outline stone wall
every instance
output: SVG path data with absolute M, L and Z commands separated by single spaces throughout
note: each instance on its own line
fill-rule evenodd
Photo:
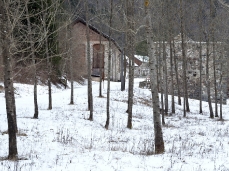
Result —
M 2 50 L 1 41 L 0 43 L 0 82 L 4 81 L 3 80 L 3 63 L 2 54 Z M 0 36 L 0 38 L 1 38 L 1 37 Z
M 187 70 L 186 74 L 188 85 L 188 93 L 189 97 L 195 99 L 199 99 L 201 93 L 202 95 L 202 100 L 207 101 L 207 89 L 206 70 L 206 66 L 207 46 L 206 42 L 201 42 L 202 48 L 202 67 L 201 65 L 202 73 L 201 71 L 202 79 L 201 83 L 202 87 L 202 92 L 200 92 L 200 58 L 199 54 L 200 50 L 200 43 L 193 41 L 188 40 L 190 41 L 185 42 L 186 49 L 187 49 L 185 53 L 187 58 Z M 223 99 L 223 103 L 226 103 L 227 95 L 228 91 L 227 62 L 228 64 L 227 54 L 223 43 L 214 43 L 214 51 L 213 49 L 213 45 L 212 41 L 209 45 L 209 79 L 211 86 L 211 94 L 212 102 L 214 102 L 214 91 L 215 93 L 214 87 L 215 83 L 214 82 L 214 72 L 213 57 L 215 60 L 215 70 L 217 86 L 218 100 L 222 92 Z M 179 76 L 178 83 L 176 82 L 175 75 L 175 70 L 172 71 L 173 75 L 173 82 L 175 90 L 175 94 L 176 96 L 178 91 L 177 88 L 177 84 L 179 84 L 181 92 L 181 95 L 183 95 L 183 61 L 181 45 L 181 41 L 175 41 L 175 56 L 177 64 Z M 166 43 L 166 59 L 168 71 L 169 94 L 171 94 L 171 80 L 170 53 L 169 44 Z M 220 79 L 222 75 L 222 81 L 221 85 L 220 84 Z M 220 92 L 220 86 L 222 87 L 222 91 Z M 157 44 L 157 49 L 159 49 L 158 42 Z M 221 69 L 222 66 L 222 71 Z

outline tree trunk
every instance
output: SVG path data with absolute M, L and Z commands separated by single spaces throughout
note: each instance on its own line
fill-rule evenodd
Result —
M 168 24 L 168 28 L 167 29 L 168 31 L 169 41 L 167 44 L 167 46 L 169 42 L 169 48 L 170 60 L 170 80 L 169 78 L 170 84 L 170 89 L 169 93 L 171 93 L 171 113 L 173 114 L 175 113 L 175 109 L 174 92 L 174 79 L 173 75 L 174 71 L 173 60 L 174 57 L 173 52 L 173 35 L 172 33 L 174 29 L 173 26 L 174 28 L 172 21 L 173 21 L 171 17 L 172 10 L 171 9 L 170 4 L 166 1 L 167 2 L 166 7 L 166 16 Z
M 178 101 L 178 105 L 181 105 L 181 100 L 180 85 L 178 71 L 177 62 L 177 58 L 176 53 L 174 39 L 173 41 L 173 47 L 174 61 L 175 73 L 176 79 L 177 91 Z
M 103 57 L 101 53 L 101 49 L 102 51 L 101 47 L 102 43 L 101 45 L 101 38 L 102 36 L 100 32 L 100 47 L 99 52 L 100 50 L 99 54 L 100 62 L 100 66 L 99 71 L 100 69 L 99 73 L 100 71 L 100 75 L 99 90 L 99 97 L 103 97 L 102 92 L 102 81 L 104 81 L 104 67 L 102 70 L 102 66 L 104 66 L 103 62 L 105 62 L 101 59 L 103 59 Z
M 69 30 L 68 31 L 67 29 L 67 33 L 69 33 L 70 37 L 69 36 L 70 42 L 70 46 L 69 44 L 70 48 L 70 55 L 69 53 L 70 57 L 70 72 L 71 86 L 70 101 L 70 105 L 73 105 L 74 103 L 74 86 L 73 73 L 73 69 L 74 71 L 73 66 L 73 59 L 72 50 L 72 46 L 73 42 L 71 40 L 72 34 L 71 29 L 72 31 L 72 27 L 71 25 Z M 68 27 L 66 28 L 68 29 Z
M 223 61 L 221 58 L 220 66 L 220 72 L 221 70 L 220 75 L 220 79 L 219 83 L 220 87 L 219 89 L 220 95 L 220 119 L 221 121 L 223 119 L 222 110 L 223 112 L 222 107 L 222 99 L 223 101 L 222 96 L 222 82 L 223 72 L 222 74 L 223 69 L 222 64 L 223 66 Z M 222 58 L 224 57 L 220 57 Z
M 125 83 L 124 68 L 124 64 L 125 66 L 124 62 L 124 58 L 125 58 L 124 54 L 124 50 L 122 50 L 121 57 L 121 64 L 120 62 L 121 68 L 120 78 L 121 80 L 121 91 L 124 91 L 125 89 Z
M 34 93 L 33 91 L 34 95 L 34 114 L 33 118 L 37 119 L 38 117 L 38 110 L 37 93 L 37 75 L 36 62 L 34 42 L 32 35 L 33 35 L 31 26 L 30 17 L 29 19 L 28 3 L 26 3 L 26 16 L 28 27 L 28 37 L 30 44 L 31 53 L 33 65 L 33 70 L 34 86 Z
M 163 81 L 164 86 L 163 84 L 164 90 L 164 99 L 165 107 L 164 111 L 165 115 L 168 115 L 168 80 L 167 67 L 167 63 L 166 48 L 165 42 L 163 39 L 163 71 L 164 69 L 163 74 L 164 72 Z
M 212 108 L 211 95 L 211 91 L 210 87 L 211 89 L 210 85 L 211 87 L 210 83 L 209 70 L 209 55 L 210 57 L 209 48 L 209 39 L 207 34 L 206 33 L 205 31 L 205 37 L 207 41 L 206 54 L 206 75 L 207 89 L 208 101 L 210 116 L 210 118 L 214 118 L 213 110 Z
M 45 47 L 46 51 L 45 54 L 46 52 L 47 63 L 48 79 L 48 98 L 49 102 L 48 106 L 48 110 L 51 110 L 52 108 L 52 96 L 51 81 L 51 71 L 52 73 L 51 68 L 51 60 L 49 54 L 48 42 L 48 38 L 46 34 L 45 41 Z
M 205 32 L 205 38 L 207 43 L 206 52 L 206 77 L 207 87 L 208 101 L 210 114 L 210 118 L 214 118 L 213 107 L 212 109 L 211 94 L 211 85 L 209 72 L 210 70 L 209 71 L 209 66 L 210 50 L 210 42 L 213 38 L 213 32 L 214 34 L 212 23 L 211 24 L 209 28 L 209 33 L 207 34 L 205 30 L 204 34 Z M 212 17 L 212 0 L 210 0 L 210 18 L 212 19 L 213 15 Z
M 71 72 L 70 70 L 71 83 L 71 87 L 70 100 L 70 105 L 73 105 L 74 103 L 74 88 L 73 73 L 73 67 L 72 54 L 70 57 L 70 66 L 71 70 L 70 68 Z
M 218 97 L 217 86 L 217 82 L 216 78 L 217 80 L 216 75 L 216 63 L 215 59 L 216 61 L 215 57 L 216 59 L 215 47 L 214 36 L 213 38 L 213 67 L 214 81 L 214 92 L 215 98 L 214 96 L 215 100 L 215 117 L 218 117 Z
M 159 80 L 158 78 L 159 82 L 158 83 L 160 88 L 161 98 L 161 106 L 160 108 L 162 116 L 162 124 L 165 125 L 164 108 L 164 88 L 162 80 L 163 80 L 162 67 L 163 69 L 161 54 L 162 54 L 161 51 L 161 41 L 159 41 L 158 54 L 158 76 Z
M 154 45 L 152 30 L 151 18 L 150 14 L 150 10 L 149 5 L 151 5 L 152 1 L 146 0 L 145 0 L 146 16 L 146 30 L 147 36 L 148 52 L 149 56 L 150 76 L 150 80 L 151 90 L 153 105 L 153 113 L 154 125 L 155 145 L 155 153 L 158 154 L 163 153 L 165 149 L 164 146 L 163 136 L 161 124 L 160 113 L 159 102 L 159 98 L 157 86 L 157 82 L 153 81 L 157 79 L 156 59 Z
M 132 115 L 133 99 L 133 95 L 134 77 L 134 46 L 135 40 L 134 42 L 135 36 L 133 33 L 134 29 L 134 1 L 132 0 L 127 0 L 127 30 L 128 28 L 127 35 L 127 49 L 128 53 L 127 55 L 129 58 L 129 81 L 128 98 L 128 115 L 127 128 L 132 129 Z
M 183 21 L 184 23 L 183 10 L 183 0 L 180 0 L 180 22 L 181 38 L 181 46 L 182 50 L 183 64 L 183 90 L 184 106 L 184 117 L 186 117 L 186 111 L 189 112 L 190 112 L 188 99 L 188 95 L 187 78 L 186 74 L 187 64 L 187 59 L 185 49 L 186 51 L 184 36 L 184 26 Z
M 216 14 L 214 2 L 213 0 L 209 0 L 211 1 L 210 4 L 210 20 L 211 18 L 210 33 L 211 37 L 210 38 L 213 43 L 213 70 L 214 86 L 214 92 L 215 98 L 214 96 L 215 102 L 215 117 L 218 117 L 218 105 L 217 98 L 218 100 L 217 95 L 218 97 L 217 90 L 216 73 L 216 64 L 215 57 L 216 59 L 215 46 L 215 20 Z
M 204 113 L 202 111 L 202 85 L 203 87 L 202 82 L 202 64 L 203 66 L 202 59 L 202 40 L 203 40 L 202 36 L 202 32 L 203 28 L 202 21 L 203 18 L 202 13 L 203 8 L 202 6 L 202 2 L 200 1 L 198 5 L 199 6 L 198 13 L 198 14 L 200 18 L 198 23 L 199 29 L 199 69 L 200 75 L 199 79 L 200 77 L 199 82 L 199 112 L 200 114 Z
M 104 66 L 104 60 L 102 60 L 103 58 L 102 53 L 104 53 L 100 51 L 102 51 L 101 44 L 102 46 L 102 31 L 101 33 L 102 18 L 100 16 L 101 16 L 101 12 L 98 13 L 99 17 L 98 16 L 100 24 L 99 41 L 100 46 L 98 55 L 100 59 L 99 68 L 100 77 L 99 82 L 99 97 L 103 97 L 102 92 L 102 83 L 104 80 L 104 68 L 101 67 Z M 97 6 L 99 6 L 99 1 L 97 0 Z
M 174 88 L 173 73 L 173 69 L 174 71 L 173 66 L 173 51 L 172 46 L 173 48 L 172 44 L 172 40 L 170 40 L 170 70 L 171 84 L 171 94 L 172 92 L 171 97 L 171 107 L 173 115 L 175 112 L 175 108 L 174 93 Z
M 45 51 L 46 60 L 47 64 L 47 68 L 48 84 L 48 110 L 51 110 L 52 108 L 52 97 L 51 80 L 51 75 L 52 69 L 50 56 L 49 52 L 49 48 L 48 37 L 49 39 L 48 31 L 49 27 L 46 22 L 47 22 L 47 10 L 46 12 L 47 5 L 46 3 L 42 1 L 42 25 L 44 32 L 45 36 L 44 34 Z
M 11 61 L 11 57 L 9 49 L 10 49 L 10 29 L 8 23 L 9 23 L 7 14 L 5 1 L 0 1 L 0 6 L 1 6 L 0 10 L 1 28 L 0 26 L 1 32 L 0 30 L 1 37 L 2 53 L 4 72 L 4 81 L 5 93 L 6 109 L 8 125 L 9 145 L 9 150 L 8 159 L 11 160 L 18 160 L 17 143 L 16 135 L 17 131 L 16 116 L 16 111 L 14 95 L 13 81 Z
M 109 128 L 110 118 L 110 85 L 111 69 L 111 54 L 112 56 L 111 51 L 111 36 L 112 32 L 111 31 L 112 25 L 113 9 L 113 0 L 110 0 L 110 16 L 109 27 L 110 25 L 109 30 L 109 45 L 108 49 L 109 47 L 108 62 L 108 73 L 107 78 L 108 76 L 107 81 L 107 107 L 106 105 L 107 111 L 107 117 L 105 127 L 107 129 Z
M 87 61 L 88 77 L 88 109 L 90 110 L 90 114 L 88 120 L 93 121 L 93 103 L 92 88 L 91 71 L 91 62 L 90 45 L 90 40 L 89 25 L 88 8 L 88 0 L 86 0 L 86 31 L 87 47 Z
M 199 61 L 200 59 L 199 64 L 200 75 L 199 86 L 200 84 L 199 89 L 199 96 L 200 94 L 199 103 L 199 113 L 202 114 L 203 113 L 202 110 L 202 42 L 201 44 L 202 39 L 200 39 L 199 47 L 200 45 L 199 52 Z
M 126 75 L 127 69 L 126 71 L 127 67 L 127 63 L 126 54 L 126 49 L 125 47 L 123 51 L 124 63 L 124 77 L 123 86 L 125 91 L 126 83 Z

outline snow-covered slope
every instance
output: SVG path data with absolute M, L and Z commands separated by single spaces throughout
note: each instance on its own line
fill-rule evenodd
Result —
M 75 105 L 69 105 L 70 99 L 70 89 L 58 89 L 53 86 L 53 110 L 47 110 L 48 104 L 48 100 L 47 87 L 41 86 L 38 87 L 39 119 L 31 119 L 33 115 L 33 85 L 15 84 L 16 91 L 17 121 L 18 119 L 19 136 L 17 137 L 19 157 L 23 160 L 16 162 L 4 160 L 0 160 L 0 171 L 11 171 L 15 170 L 28 171 L 119 171 L 176 171 L 180 170 L 185 171 L 196 171 L 205 170 L 207 171 L 220 170 L 224 171 L 229 170 L 229 106 L 223 105 L 223 116 L 226 121 L 221 121 L 209 118 L 208 107 L 207 103 L 203 103 L 204 112 L 202 116 L 198 112 L 198 101 L 194 100 L 190 100 L 190 106 L 191 112 L 187 114 L 186 118 L 182 118 L 182 106 L 176 105 L 176 114 L 166 117 L 166 124 L 163 129 L 166 153 L 159 155 L 149 155 L 154 151 L 153 111 L 151 105 L 151 97 L 149 89 L 139 89 L 138 86 L 139 79 L 136 78 L 134 92 L 133 125 L 133 130 L 126 129 L 127 119 L 127 91 L 120 92 L 120 83 L 111 82 L 111 118 L 109 130 L 104 129 L 106 118 L 106 81 L 104 84 L 103 92 L 104 98 L 99 98 L 99 83 L 93 83 L 94 103 L 94 121 L 92 122 L 87 120 L 89 113 L 87 109 L 87 86 L 75 85 Z M 3 158 L 7 156 L 8 150 L 8 135 L 4 133 L 7 129 L 7 125 L 4 94 L 0 92 L 0 118 L 1 122 L 0 127 L 0 157 Z

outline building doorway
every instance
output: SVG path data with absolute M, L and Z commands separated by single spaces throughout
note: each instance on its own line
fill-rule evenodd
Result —
M 102 74 L 103 78 L 104 76 L 104 52 L 105 50 L 104 45 L 100 44 L 94 44 L 93 47 L 93 55 L 92 70 L 92 76 L 99 77 L 100 77 L 101 74 Z M 99 70 L 101 69 L 101 71 Z M 103 72 L 101 73 L 99 72 Z

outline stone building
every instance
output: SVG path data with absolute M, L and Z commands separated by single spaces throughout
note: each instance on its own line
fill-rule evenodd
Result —
M 109 36 L 103 33 L 99 33 L 101 32 L 90 24 L 89 26 L 90 51 L 92 77 L 96 77 L 100 76 L 100 66 L 102 69 L 102 74 L 106 80 L 107 77 L 108 69 L 109 40 Z M 80 19 L 76 19 L 71 27 L 71 45 L 70 45 L 72 50 L 71 53 L 73 61 L 74 69 L 74 75 L 80 76 L 86 78 L 87 76 L 87 46 L 86 27 L 86 23 L 84 20 Z M 120 65 L 121 51 L 117 43 L 111 37 L 111 80 L 114 81 L 119 81 L 120 79 Z
M 0 43 L 0 82 L 3 81 L 3 64 L 2 55 L 1 57 L 2 53 L 2 47 Z
M 135 55 L 135 77 L 145 78 L 146 77 L 149 75 L 149 61 L 148 56 L 143 56 Z
M 186 51 L 185 52 L 187 60 L 187 69 L 186 74 L 188 86 L 188 93 L 189 97 L 195 99 L 199 99 L 201 93 L 202 95 L 202 100 L 207 101 L 207 91 L 206 68 L 207 46 L 207 42 L 200 42 L 194 41 L 189 38 L 185 35 L 185 47 Z M 209 52 L 208 50 L 209 60 L 209 79 L 211 86 L 211 94 L 212 102 L 214 102 L 214 91 L 215 93 L 214 85 L 215 87 L 214 75 L 215 73 L 217 91 L 218 95 L 217 99 L 218 101 L 221 93 L 223 98 L 223 103 L 226 103 L 226 99 L 228 98 L 228 89 L 229 91 L 228 82 L 228 76 L 227 72 L 228 64 L 227 54 L 224 43 L 218 42 L 209 42 L 208 46 Z M 180 34 L 174 38 L 174 47 L 173 52 L 175 59 L 173 59 L 173 64 L 175 60 L 177 66 L 178 74 L 178 84 L 176 81 L 175 68 L 172 70 L 175 95 L 177 95 L 178 90 L 176 85 L 179 84 L 181 92 L 181 97 L 183 94 L 183 60 L 181 44 L 181 36 Z M 170 50 L 170 46 L 168 42 L 165 42 L 167 68 L 168 72 L 169 94 L 171 94 L 171 83 Z M 200 72 L 202 76 L 202 92 L 200 92 Z M 201 58 L 200 55 L 200 44 L 202 47 Z M 158 41 L 157 44 L 157 49 L 159 49 Z M 200 62 L 202 64 L 200 67 Z M 202 62 L 199 60 L 202 59 Z

